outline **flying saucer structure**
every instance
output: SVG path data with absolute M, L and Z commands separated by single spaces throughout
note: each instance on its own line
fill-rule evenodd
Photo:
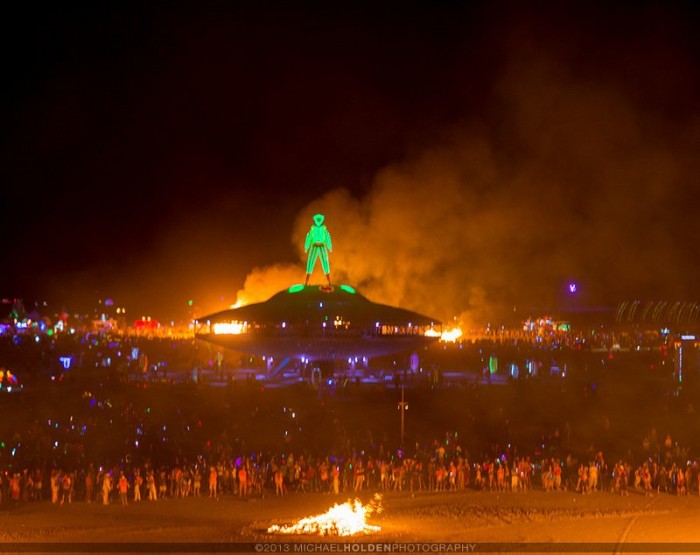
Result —
M 196 320 L 196 338 L 242 352 L 276 358 L 286 357 L 297 358 L 303 362 L 355 360 L 359 357 L 365 361 L 375 357 L 416 350 L 436 340 L 442 331 L 441 322 L 424 315 L 400 308 L 372 302 L 348 285 L 324 286 L 299 284 L 277 293 L 266 301 L 215 313 Z

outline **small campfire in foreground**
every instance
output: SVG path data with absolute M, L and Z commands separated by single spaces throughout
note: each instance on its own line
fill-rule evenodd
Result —
M 343 504 L 336 504 L 325 513 L 300 519 L 294 524 L 280 526 L 276 525 L 270 526 L 266 532 L 270 533 L 291 534 L 304 534 L 326 536 L 348 536 L 375 533 L 381 531 L 379 526 L 367 524 L 366 520 L 372 513 L 381 513 L 381 495 L 376 494 L 370 504 L 364 505 L 357 499 L 350 500 Z

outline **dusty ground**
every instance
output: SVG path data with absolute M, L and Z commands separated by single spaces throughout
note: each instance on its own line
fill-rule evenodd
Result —
M 648 497 L 632 494 L 626 497 L 605 493 L 586 495 L 534 491 L 527 494 L 465 493 L 389 493 L 383 496 L 383 512 L 369 520 L 382 528 L 378 534 L 343 541 L 364 542 L 455 542 L 461 544 L 474 544 L 477 552 L 546 550 L 550 552 L 696 552 L 700 550 L 700 498 L 696 496 L 679 497 L 667 495 Z M 115 504 L 104 506 L 79 502 L 63 506 L 46 503 L 1 506 L 0 552 L 28 552 L 27 542 L 34 542 L 31 550 L 56 552 L 117 551 L 116 543 L 127 542 L 126 552 L 154 551 L 179 552 L 255 551 L 255 543 L 266 542 L 259 551 L 271 552 L 277 542 L 336 542 L 338 538 L 311 538 L 304 536 L 274 536 L 265 532 L 270 525 L 291 523 L 298 518 L 324 512 L 336 502 L 344 502 L 348 496 L 334 497 L 328 494 L 292 494 L 286 496 L 241 500 L 235 497 L 222 497 L 218 501 L 205 498 L 134 503 L 125 507 Z M 371 492 L 359 496 L 364 501 L 371 499 Z M 543 542 L 540 547 L 521 542 Z M 519 545 L 502 546 L 492 545 L 511 542 Z

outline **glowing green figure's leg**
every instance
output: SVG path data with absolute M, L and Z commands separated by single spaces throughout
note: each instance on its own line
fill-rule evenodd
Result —
M 320 255 L 321 263 L 324 274 L 328 275 L 330 272 L 330 267 L 327 248 L 321 246 L 320 251 Z
M 306 273 L 309 275 L 313 273 L 314 265 L 315 267 L 316 262 L 320 255 L 320 248 L 316 246 L 312 246 L 309 251 L 307 261 Z

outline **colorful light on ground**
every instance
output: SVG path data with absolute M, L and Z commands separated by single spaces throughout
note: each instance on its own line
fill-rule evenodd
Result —
M 350 286 L 343 284 L 341 286 L 340 284 L 340 289 L 346 292 L 351 294 L 355 294 L 356 292 L 356 290 Z
M 304 289 L 304 285 L 302 284 L 296 284 L 290 287 L 289 286 L 288 292 L 291 293 L 296 293 L 301 291 Z
M 343 504 L 336 504 L 325 513 L 300 519 L 295 524 L 279 526 L 275 524 L 267 529 L 268 533 L 294 534 L 306 534 L 324 536 L 349 536 L 363 534 L 369 534 L 378 532 L 382 529 L 378 526 L 367 524 L 366 520 L 369 515 L 381 512 L 381 496 L 377 494 L 371 503 L 364 505 L 357 499 L 349 501 Z

